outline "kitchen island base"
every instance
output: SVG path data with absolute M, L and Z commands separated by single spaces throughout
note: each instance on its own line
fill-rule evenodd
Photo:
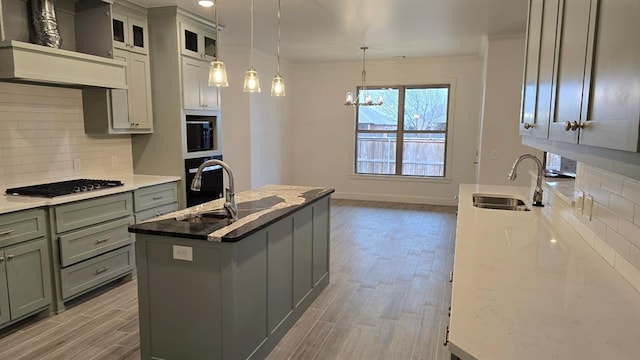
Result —
M 136 255 L 138 278 L 141 359 L 187 360 L 192 359 L 264 359 L 329 282 L 329 195 L 295 210 L 290 214 L 235 242 L 216 242 L 142 233 L 136 234 Z

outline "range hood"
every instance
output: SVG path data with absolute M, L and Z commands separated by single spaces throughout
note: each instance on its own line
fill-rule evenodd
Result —
M 76 88 L 91 87 L 118 89 L 126 89 L 125 63 L 117 60 L 60 49 L 12 40 L 0 42 L 0 81 L 6 81 L 60 86 Z

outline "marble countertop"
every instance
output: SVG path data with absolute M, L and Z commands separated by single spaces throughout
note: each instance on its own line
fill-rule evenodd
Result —
M 116 187 L 103 189 L 80 193 L 49 198 L 25 196 L 14 196 L 4 194 L 5 189 L 1 189 L 3 194 L 0 196 L 0 214 L 40 207 L 53 206 L 65 203 L 83 200 L 108 195 L 136 190 L 140 188 L 172 182 L 180 180 L 180 177 L 172 176 L 142 175 L 122 175 L 114 176 L 111 180 L 121 180 L 125 185 Z
M 550 205 L 540 208 L 531 207 L 531 190 L 527 187 L 460 185 L 449 341 L 450 351 L 463 359 L 637 359 L 640 355 L 640 294 L 575 232 Z M 532 211 L 522 212 L 476 208 L 471 205 L 473 193 L 513 195 L 528 204 Z
M 256 189 L 237 193 L 235 198 L 239 211 L 239 220 L 231 224 L 227 219 L 221 219 L 214 217 L 208 217 L 207 214 L 224 214 L 223 204 L 225 200 L 219 199 L 149 220 L 129 227 L 129 232 L 221 242 L 235 242 L 263 228 L 292 213 L 298 209 L 333 193 L 333 189 L 317 187 L 278 185 L 267 185 Z

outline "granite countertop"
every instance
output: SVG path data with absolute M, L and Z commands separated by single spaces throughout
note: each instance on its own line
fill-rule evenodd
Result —
M 305 206 L 333 193 L 333 189 L 317 187 L 278 185 L 267 185 L 256 189 L 237 193 L 235 199 L 239 210 L 238 221 L 231 223 L 226 219 L 221 219 L 215 216 L 224 213 L 224 199 L 219 199 L 149 220 L 129 227 L 129 232 L 221 242 L 235 242 L 271 224 Z
M 142 188 L 181 180 L 180 177 L 172 176 L 144 175 L 138 175 L 128 174 L 113 176 L 112 180 L 121 180 L 125 185 L 116 187 L 97 190 L 49 198 L 25 196 L 14 196 L 4 194 L 5 188 L 0 189 L 2 193 L 0 196 L 0 214 L 41 207 L 51 206 L 108 195 L 131 191 Z
M 636 339 L 640 329 L 640 293 L 629 283 L 575 232 L 552 205 L 546 204 L 544 208 L 531 207 L 531 189 L 527 187 L 460 185 L 457 232 L 455 253 L 449 341 L 450 351 L 463 359 L 637 359 L 640 353 L 640 342 Z M 471 205 L 473 193 L 508 194 L 525 201 L 532 211 L 522 212 L 475 208 Z

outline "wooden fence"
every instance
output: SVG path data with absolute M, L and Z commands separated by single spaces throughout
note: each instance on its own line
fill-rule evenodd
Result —
M 406 175 L 436 177 L 444 177 L 445 143 L 444 139 L 405 139 L 403 143 L 403 164 L 402 175 Z M 394 174 L 396 166 L 396 138 L 382 138 L 378 137 L 366 138 L 360 137 L 357 144 L 358 154 L 356 172 L 362 174 Z

